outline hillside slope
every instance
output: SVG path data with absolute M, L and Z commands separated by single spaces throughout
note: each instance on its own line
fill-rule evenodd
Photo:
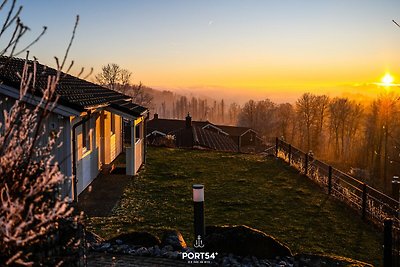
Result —
M 332 254 L 349 257 L 378 265 L 382 257 L 382 234 L 364 222 L 354 212 L 323 193 L 320 188 L 281 161 L 274 158 L 264 158 L 260 156 L 203 151 L 157 148 L 150 147 L 146 167 L 127 187 L 119 204 L 113 211 L 113 216 L 89 219 L 91 228 L 103 236 L 110 237 L 122 232 L 137 230 L 145 230 L 158 234 L 166 228 L 175 228 L 180 230 L 187 241 L 192 242 L 192 218 L 193 210 L 191 185 L 195 183 L 205 184 L 206 224 L 244 224 L 272 235 L 290 246 L 293 252 L 303 252 Z

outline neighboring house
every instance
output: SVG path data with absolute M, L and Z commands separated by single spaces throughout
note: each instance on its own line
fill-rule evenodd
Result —
M 257 132 L 251 128 L 247 127 L 228 126 L 224 125 L 214 125 L 229 136 L 235 143 L 238 147 L 240 151 L 245 152 L 256 152 L 262 150 L 263 146 L 262 145 L 262 139 L 259 137 Z M 212 128 L 208 125 L 204 127 Z
M 76 201 L 78 196 L 98 175 L 101 170 L 112 162 L 125 148 L 126 158 L 126 175 L 135 175 L 145 160 L 145 131 L 148 109 L 132 103 L 130 97 L 117 92 L 66 74 L 62 74 L 56 92 L 59 98 L 45 127 L 45 134 L 39 142 L 46 142 L 49 135 L 55 131 L 60 131 L 58 142 L 62 146 L 54 150 L 55 159 L 59 164 L 60 171 L 68 177 L 73 177 L 72 184 L 67 182 L 61 186 L 62 195 L 69 195 Z M 0 110 L 9 110 L 19 96 L 19 88 L 20 80 L 16 74 L 22 72 L 25 60 L 14 58 L 0 57 Z M 37 63 L 36 80 L 36 88 L 46 88 L 48 76 L 56 74 L 56 70 Z M 29 106 L 38 105 L 41 97 L 35 93 L 41 90 L 31 92 L 23 99 Z M 124 147 L 124 137 L 123 124 L 124 120 L 129 122 L 130 128 L 130 143 Z M 30 71 L 33 71 L 33 62 L 29 61 Z M 4 121 L 4 117 L 0 114 L 0 121 Z
M 189 113 L 185 120 L 167 119 L 162 119 L 158 118 L 158 114 L 155 114 L 153 119 L 148 121 L 147 136 L 149 143 L 157 143 L 157 140 L 167 135 L 171 135 L 175 136 L 175 142 L 177 147 L 198 148 L 210 149 L 222 151 L 229 151 L 233 152 L 242 151 L 246 146 L 246 152 L 249 146 L 255 146 L 260 144 L 260 139 L 255 131 L 250 128 L 230 126 L 218 125 L 213 124 L 207 121 L 192 121 Z

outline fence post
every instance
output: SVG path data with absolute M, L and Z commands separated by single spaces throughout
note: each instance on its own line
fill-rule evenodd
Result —
M 309 158 L 308 153 L 305 153 L 305 162 L 304 166 L 305 164 L 304 169 L 304 174 L 307 175 L 308 175 L 308 164 Z
M 329 166 L 328 171 L 328 194 L 331 195 L 332 189 L 332 166 Z
M 392 254 L 392 229 L 393 221 L 390 219 L 386 219 L 384 222 L 384 267 L 392 267 L 392 261 L 393 263 Z
M 364 219 L 366 218 L 367 204 L 367 187 L 368 187 L 366 183 L 363 183 L 362 200 L 362 218 Z
M 278 152 L 279 140 L 277 136 L 276 138 L 275 142 L 276 140 L 275 149 L 275 156 L 278 157 Z
M 288 160 L 290 166 L 291 164 L 291 155 L 292 151 L 291 153 L 292 147 L 290 143 L 288 149 L 289 149 L 288 154 Z

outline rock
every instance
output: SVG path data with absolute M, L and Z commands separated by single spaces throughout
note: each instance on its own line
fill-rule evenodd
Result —
M 207 251 L 215 251 L 221 253 L 231 253 L 242 256 L 253 256 L 265 259 L 272 259 L 278 256 L 292 256 L 290 249 L 274 238 L 258 230 L 242 225 L 238 226 L 210 226 L 206 227 L 206 231 L 205 244 Z
M 145 256 L 151 255 L 150 254 L 147 248 L 143 247 L 140 248 L 136 250 L 136 255 Z
M 287 263 L 284 261 L 280 261 L 279 264 L 279 266 L 283 266 L 281 267 L 287 266 Z
M 173 251 L 173 247 L 171 245 L 167 245 L 163 247 L 162 250 L 162 251 L 166 252 L 171 251 Z
M 128 233 L 122 234 L 107 241 L 113 243 L 122 242 L 123 244 L 127 244 L 131 246 L 135 246 L 150 247 L 158 245 L 161 243 L 159 238 L 147 232 L 132 232 Z
M 103 243 L 99 249 L 99 251 L 106 251 L 111 248 L 111 244 L 109 243 Z
M 119 239 L 118 239 L 114 241 L 116 242 L 115 243 L 119 245 L 123 244 L 123 241 Z
M 176 250 L 181 251 L 187 247 L 187 245 L 182 235 L 179 231 L 173 230 L 168 231 L 164 232 L 161 242 L 161 246 L 171 245 L 175 251 Z
M 153 255 L 157 257 L 161 256 L 161 251 L 159 247 L 157 246 L 155 246 L 153 251 Z

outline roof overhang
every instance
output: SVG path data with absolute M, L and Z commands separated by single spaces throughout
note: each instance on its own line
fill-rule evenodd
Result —
M 81 111 L 73 109 L 59 103 L 56 103 L 54 108 L 51 111 L 57 114 L 68 117 L 73 116 L 79 116 L 81 113 Z M 6 84 L 0 84 L 0 93 L 4 95 L 12 98 L 16 100 L 20 99 L 20 94 L 19 89 L 5 85 Z M 41 105 L 42 108 L 44 108 L 44 103 L 41 102 L 41 97 L 35 96 L 31 94 L 27 93 L 22 99 L 23 102 L 37 106 L 37 105 Z
M 135 120 L 140 117 L 142 116 L 138 115 L 140 116 L 129 114 L 130 113 L 126 113 L 115 108 L 108 106 L 107 106 L 103 109 L 108 111 L 110 112 L 120 116 L 127 119 L 131 120 Z

